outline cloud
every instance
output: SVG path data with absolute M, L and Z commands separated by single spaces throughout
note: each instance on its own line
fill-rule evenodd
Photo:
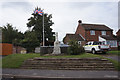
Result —
M 2 2 L 1 8 L 4 9 L 13 9 L 17 11 L 22 10 L 24 10 L 26 12 L 30 10 L 31 10 L 32 6 L 33 5 L 28 2 L 4 2 L 3 4 Z
M 55 24 L 52 26 L 50 27 L 54 29 L 52 30 L 59 33 L 59 40 L 63 41 L 62 40 L 63 38 L 66 34 L 67 33 L 74 33 L 78 25 L 78 20 L 82 20 L 84 22 L 82 23 L 100 24 L 104 24 L 117 31 L 118 27 L 118 22 L 117 24 L 118 18 L 118 13 L 117 8 L 118 10 L 117 4 L 119 3 L 115 2 L 81 2 L 77 0 L 73 1 L 69 1 L 67 0 L 63 1 L 58 1 L 52 0 L 52 2 L 51 2 L 47 0 L 43 1 L 44 0 L 37 0 L 33 1 L 29 0 L 20 1 L 22 2 L 17 1 L 11 2 L 4 2 L 0 3 L 0 11 L 2 14 L 0 13 L 0 15 L 3 17 L 0 17 L 0 26 L 7 24 L 5 23 L 10 23 L 14 25 L 12 26 L 16 26 L 16 28 L 23 32 L 26 30 L 27 30 L 26 23 L 28 22 L 27 19 L 31 17 L 33 12 L 34 8 L 38 6 L 39 7 L 40 7 L 45 10 L 44 11 L 45 13 L 52 14 L 53 18 L 52 19 Z M 115 31 L 114 32 L 115 34 Z
M 32 8 L 32 5 L 28 2 L 3 2 L 1 5 L 1 9 L 2 13 L 1 14 L 2 18 L 1 16 L 0 20 L 3 20 L 0 22 L 0 26 L 2 26 L 6 24 L 7 23 L 9 23 L 16 27 L 18 30 L 24 32 L 26 29 L 27 31 L 26 22 L 27 24 L 27 19 L 32 15 L 30 14 L 34 11 L 30 8 Z
M 62 8 L 62 12 L 60 9 L 60 11 L 56 10 L 56 16 L 55 14 L 52 16 L 56 17 L 52 19 L 55 21 L 54 30 L 58 31 L 60 34 L 60 39 L 62 39 L 65 35 L 65 33 L 74 33 L 75 30 L 73 29 L 76 29 L 78 24 L 77 22 L 78 20 L 82 20 L 84 24 L 85 23 L 98 24 L 104 24 L 113 29 L 114 29 L 114 35 L 115 33 L 116 32 L 118 27 L 117 24 L 117 3 L 108 3 L 107 1 L 107 3 L 89 2 L 86 3 L 85 1 L 85 3 L 83 2 L 76 3 L 78 2 L 74 3 L 68 3 L 61 7 Z M 64 36 L 63 34 L 64 32 Z

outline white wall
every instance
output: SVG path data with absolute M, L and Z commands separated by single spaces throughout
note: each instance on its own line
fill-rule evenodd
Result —
M 99 36 L 99 41 L 107 41 L 105 39 Z

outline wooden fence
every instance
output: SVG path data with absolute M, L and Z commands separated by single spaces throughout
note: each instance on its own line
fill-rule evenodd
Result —
M 4 43 L 0 43 L 0 55 L 7 55 L 12 54 L 13 50 L 13 48 L 12 44 Z

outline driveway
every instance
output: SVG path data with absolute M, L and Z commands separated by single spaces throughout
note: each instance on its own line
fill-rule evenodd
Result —
M 107 58 L 108 58 L 119 61 L 120 63 L 120 56 L 103 56 Z
M 108 54 L 96 54 L 102 56 L 106 58 L 112 59 L 120 62 L 120 56 L 116 55 Z

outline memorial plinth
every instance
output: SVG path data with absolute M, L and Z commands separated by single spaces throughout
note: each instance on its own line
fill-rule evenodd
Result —
M 56 31 L 55 35 L 55 39 L 53 52 L 52 54 L 61 54 L 60 46 L 60 42 L 58 40 L 58 33 Z

